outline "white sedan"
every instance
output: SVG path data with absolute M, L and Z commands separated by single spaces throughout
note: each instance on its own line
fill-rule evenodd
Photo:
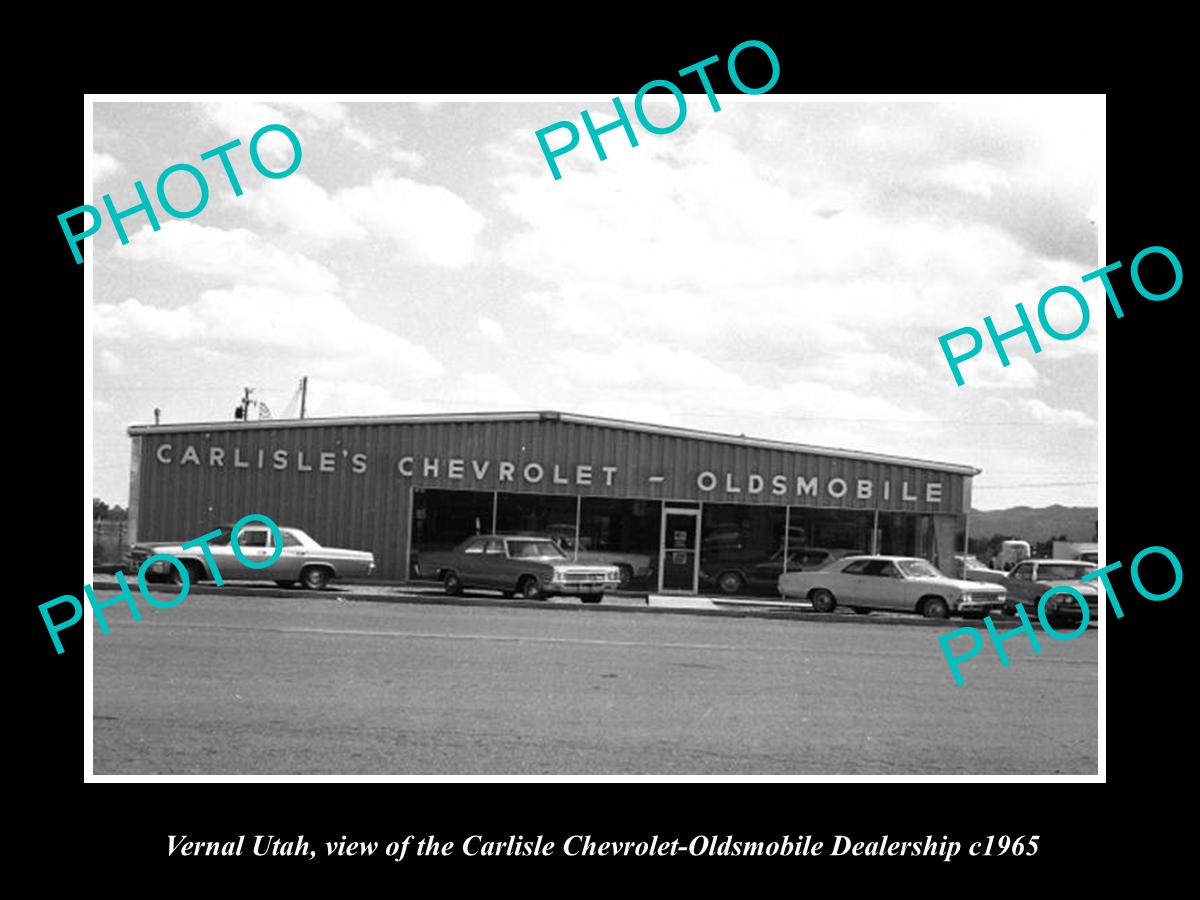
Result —
M 999 585 L 953 579 L 946 576 L 925 559 L 899 556 L 849 556 L 817 570 L 785 573 L 779 579 L 778 588 L 785 600 L 809 600 L 816 611 L 831 612 L 840 604 L 858 613 L 866 613 L 873 609 L 913 612 L 932 618 L 945 618 L 952 614 L 985 614 L 1003 609 L 1007 603 L 1006 590 Z
M 210 558 L 223 579 L 271 580 L 282 587 L 291 587 L 298 581 L 308 589 L 321 590 L 334 578 L 365 577 L 371 575 L 375 567 L 373 554 L 369 552 L 323 546 L 300 528 L 279 527 L 283 545 L 275 562 L 265 567 L 246 566 L 235 554 L 230 539 L 230 526 L 221 526 L 221 535 L 208 542 Z M 185 549 L 178 543 L 146 542 L 133 545 L 130 552 L 129 570 L 136 573 L 147 557 L 159 554 L 174 556 L 181 560 L 192 582 L 212 578 L 208 557 L 200 545 Z M 243 558 L 253 563 L 264 563 L 275 554 L 274 538 L 268 528 L 253 523 L 240 530 L 238 544 Z M 179 571 L 170 561 L 153 562 L 147 574 L 149 579 L 166 578 L 177 583 L 181 580 Z

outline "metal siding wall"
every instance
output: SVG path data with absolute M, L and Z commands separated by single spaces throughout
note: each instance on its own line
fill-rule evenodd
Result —
M 223 431 L 161 432 L 137 435 L 141 445 L 138 500 L 139 540 L 189 539 L 252 512 L 310 531 L 322 543 L 373 551 L 381 578 L 402 579 L 410 524 L 409 488 L 441 488 L 795 506 L 957 514 L 968 496 L 963 475 L 888 464 L 558 421 L 502 421 L 496 422 L 333 425 L 296 428 L 249 427 Z M 797 475 L 819 477 L 816 497 L 795 496 Z M 520 473 L 527 462 L 539 462 L 545 471 L 540 484 L 526 484 Z M 925 485 L 932 480 L 943 482 L 942 503 L 925 503 Z M 716 490 L 699 491 L 695 477 L 704 470 L 717 474 Z M 833 476 L 847 480 L 846 495 L 839 500 L 830 496 L 826 487 Z M 502 482 L 496 477 L 501 459 L 517 464 L 515 480 Z M 424 478 L 420 461 L 426 456 L 440 459 L 437 478 Z M 575 466 L 593 465 L 592 485 L 575 485 Z M 859 477 L 873 481 L 872 499 L 859 501 L 856 488 Z M 396 463 L 404 456 L 415 456 L 414 477 L 401 476 Z M 209 448 L 215 445 L 225 448 L 225 466 L 209 466 Z M 335 453 L 335 472 L 319 472 L 319 452 Z M 162 443 L 172 443 L 172 464 L 159 463 L 154 452 Z M 200 453 L 201 465 L 179 463 L 188 443 Z M 772 494 L 771 478 L 778 473 L 787 477 L 788 493 Z M 463 478 L 447 477 L 449 459 L 463 459 Z M 765 479 L 762 491 L 753 495 L 747 489 L 751 472 Z M 367 472 L 352 473 L 352 455 L 366 454 Z M 490 461 L 484 478 L 476 479 L 470 461 Z M 553 464 L 558 463 L 569 484 L 552 484 Z M 275 450 L 287 450 L 287 467 L 273 468 Z M 604 465 L 619 467 L 611 487 L 605 486 Z M 235 447 L 251 468 L 232 468 Z M 905 479 L 917 502 L 900 499 Z M 890 500 L 883 501 L 883 479 L 892 481 Z M 299 451 L 313 471 L 298 472 Z M 726 474 L 741 491 L 725 492 Z M 649 483 L 650 475 L 665 476 L 661 484 Z M 263 450 L 264 465 L 258 468 L 258 451 Z

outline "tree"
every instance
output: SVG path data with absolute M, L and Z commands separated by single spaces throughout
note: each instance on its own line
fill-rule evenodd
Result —
M 127 510 L 119 505 L 110 507 L 107 503 L 98 498 L 93 498 L 93 520 L 125 521 L 127 518 Z

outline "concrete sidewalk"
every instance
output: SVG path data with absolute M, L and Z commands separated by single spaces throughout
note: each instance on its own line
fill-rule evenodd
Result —
M 192 585 L 190 593 L 197 596 L 230 593 L 251 597 L 266 597 L 308 601 L 362 602 L 541 609 L 555 611 L 664 614 L 768 619 L 866 625 L 891 624 L 937 628 L 964 627 L 958 620 L 926 619 L 918 616 L 883 612 L 860 615 L 840 610 L 830 613 L 816 613 L 805 603 L 701 596 L 618 593 L 607 593 L 600 604 L 584 604 L 574 597 L 556 598 L 539 601 L 503 598 L 498 592 L 477 591 L 462 595 L 447 595 L 440 585 L 361 583 L 337 583 L 322 591 L 282 588 L 259 581 L 227 580 L 221 588 L 208 581 Z M 93 589 L 116 591 L 117 585 L 114 573 L 96 572 L 92 583 Z M 173 586 L 159 582 L 151 584 L 151 590 L 166 596 L 172 596 Z M 1003 630 L 1018 624 L 1016 619 L 995 621 L 996 628 Z M 127 575 L 131 587 L 136 591 L 135 579 Z

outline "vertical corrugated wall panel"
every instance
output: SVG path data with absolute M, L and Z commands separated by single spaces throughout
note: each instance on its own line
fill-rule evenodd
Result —
M 264 513 L 279 522 L 308 530 L 322 543 L 374 551 L 382 577 L 402 579 L 411 516 L 410 489 L 421 487 L 755 504 L 960 514 L 966 493 L 966 477 L 934 469 L 556 420 L 505 420 L 501 421 L 329 424 L 314 422 L 305 426 L 139 431 L 141 450 L 138 472 L 138 540 L 185 540 L 250 513 Z M 818 478 L 817 496 L 796 496 L 796 477 Z M 545 471 L 539 484 L 526 484 L 520 473 L 529 462 L 537 462 Z M 926 487 L 931 480 L 943 484 L 942 503 L 926 503 Z M 831 478 L 845 478 L 847 489 L 841 500 L 830 496 L 827 487 Z M 701 472 L 715 473 L 716 489 L 700 491 L 696 479 Z M 593 466 L 591 485 L 576 484 L 576 466 Z M 515 481 L 499 481 L 499 462 L 515 463 Z M 439 460 L 437 477 L 424 477 L 421 462 L 426 457 Z M 413 477 L 401 475 L 396 465 L 405 456 L 415 457 Z M 785 476 L 789 490 L 782 497 L 771 490 L 774 475 Z M 859 478 L 873 482 L 871 499 L 856 497 Z M 763 490 L 750 494 L 748 478 L 753 473 L 763 477 Z M 451 459 L 462 460 L 463 478 L 447 476 Z M 612 486 L 606 486 L 602 466 L 618 466 Z M 319 471 L 322 453 L 332 453 L 333 471 Z M 354 473 L 354 455 L 365 454 L 366 473 Z M 215 446 L 224 451 L 224 465 L 214 465 L 210 452 Z M 471 461 L 488 464 L 484 477 L 476 479 Z M 192 446 L 199 462 L 181 462 L 186 447 Z M 156 452 L 167 443 L 169 463 L 160 462 Z M 552 483 L 555 463 L 568 484 Z M 916 502 L 901 499 L 905 480 Z M 250 466 L 234 468 L 234 451 Z M 891 483 L 890 499 L 883 500 L 883 481 Z M 726 476 L 741 491 L 726 492 Z M 300 454 L 310 471 L 299 470 Z

